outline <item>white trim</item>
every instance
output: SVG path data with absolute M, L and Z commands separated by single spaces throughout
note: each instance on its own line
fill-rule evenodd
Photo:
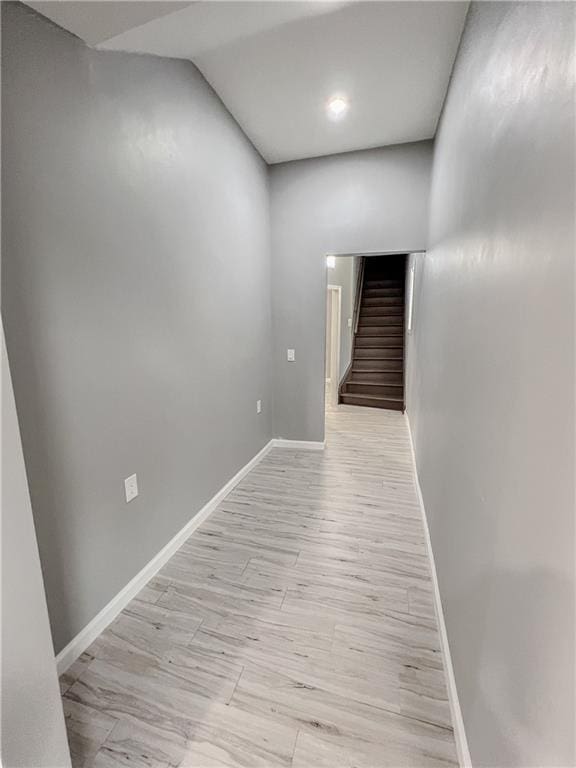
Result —
M 406 249 L 399 251 L 370 251 L 348 252 L 332 252 L 326 253 L 326 256 L 330 255 L 337 257 L 368 257 L 377 256 L 398 255 L 402 255 L 414 253 L 426 253 L 425 249 Z
M 245 466 L 241 468 L 145 566 L 56 656 L 58 675 L 62 675 L 70 666 L 117 616 L 172 556 L 199 525 L 208 518 L 218 505 L 230 492 L 264 457 L 276 444 L 276 440 L 270 440 Z
M 271 441 L 273 443 L 273 447 L 312 450 L 325 450 L 325 441 L 305 441 L 276 438 Z
M 439 628 L 441 646 L 444 660 L 449 700 L 458 760 L 461 768 L 472 768 L 472 763 L 467 741 L 464 724 L 456 684 L 440 593 L 430 535 L 417 469 L 414 446 L 409 418 L 407 413 L 405 413 L 408 430 L 417 494 L 423 520 L 426 544 L 430 562 L 436 615 Z

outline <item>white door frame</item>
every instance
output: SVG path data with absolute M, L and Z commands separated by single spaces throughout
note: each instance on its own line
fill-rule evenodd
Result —
M 329 394 L 331 405 L 338 405 L 338 392 L 340 380 L 340 355 L 341 333 L 341 318 L 342 286 L 336 285 L 328 284 L 326 298 L 331 301 L 331 309 L 330 316 L 331 320 L 330 337 L 331 352 L 330 361 L 330 385 Z

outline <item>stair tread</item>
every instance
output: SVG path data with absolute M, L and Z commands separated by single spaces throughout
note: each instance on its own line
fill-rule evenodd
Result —
M 404 289 L 399 287 L 397 289 L 392 286 L 388 288 L 364 288 L 363 296 L 370 296 L 373 298 L 380 296 L 404 296 Z
M 399 383 L 377 382 L 355 382 L 363 386 L 378 387 L 385 386 L 398 387 L 402 388 L 404 383 Z M 355 383 L 353 382 L 345 382 L 348 383 Z
M 397 304 L 395 305 L 374 305 L 362 306 L 360 312 L 360 317 L 365 313 L 369 316 L 396 316 L 401 315 L 404 311 L 404 304 Z
M 365 399 L 376 400 L 390 400 L 400 402 L 404 401 L 402 397 L 388 396 L 372 395 L 368 394 L 350 393 L 342 393 L 342 396 L 347 397 L 356 397 Z
M 361 405 L 365 405 L 365 407 L 381 407 L 385 408 L 389 403 L 391 411 L 392 410 L 404 411 L 404 402 L 403 398 L 385 397 L 380 397 L 368 395 L 346 394 L 342 394 L 340 397 L 340 402 L 344 404 Z
M 374 338 L 378 339 L 391 338 L 397 338 L 404 339 L 403 327 L 399 326 L 386 326 L 387 331 L 386 333 L 372 332 L 366 332 L 367 329 L 373 330 L 376 326 L 365 326 L 359 328 L 356 336 L 360 338 Z

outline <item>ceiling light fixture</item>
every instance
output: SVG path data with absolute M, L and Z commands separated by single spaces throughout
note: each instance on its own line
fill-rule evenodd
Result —
M 339 119 L 343 117 L 348 110 L 349 106 L 347 99 L 342 96 L 334 96 L 329 100 L 327 105 L 327 109 L 329 116 L 333 119 Z

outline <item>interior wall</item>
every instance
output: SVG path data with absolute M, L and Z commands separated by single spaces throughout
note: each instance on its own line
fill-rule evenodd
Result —
M 347 321 L 353 317 L 356 282 L 355 261 L 358 261 L 353 257 L 336 257 L 334 268 L 329 268 L 327 272 L 327 282 L 331 285 L 341 286 L 340 343 L 339 381 L 341 381 L 350 363 L 352 344 L 352 330 Z
M 332 360 L 332 300 L 330 291 L 327 292 L 326 309 L 326 349 L 325 372 L 325 376 L 327 380 L 331 378 Z
M 3 252 L 2 309 L 55 647 L 58 652 L 271 437 L 270 351 L 271 343 L 269 220 L 267 167 L 192 63 L 145 56 L 96 51 L 20 4 L 3 3 L 2 94 Z M 128 505 L 124 499 L 124 478 L 137 472 L 140 495 Z M 256 414 L 256 400 L 262 398 L 264 412 Z
M 2 445 L 1 498 L 1 624 L 2 628 L 0 690 L 0 763 L 7 768 L 68 768 L 70 761 L 46 602 L 12 387 L 3 333 L 1 337 L 1 411 L 0 416 Z
M 419 475 L 427 512 L 459 696 L 474 766 L 574 766 L 574 533 L 574 394 L 575 180 L 574 3 L 472 3 L 436 141 L 432 188 L 429 250 L 424 257 L 414 338 L 419 369 L 408 406 L 415 442 Z
M 324 439 L 324 372 L 325 293 L 330 277 L 325 258 L 327 253 L 352 253 L 420 250 L 426 248 L 428 199 L 432 151 L 431 142 L 415 143 L 274 165 L 270 170 L 271 192 L 272 256 L 274 431 L 276 436 L 291 439 L 318 441 Z M 295 362 L 287 362 L 286 348 L 295 348 Z
M 418 414 L 418 400 L 421 384 L 420 378 L 422 374 L 422 369 L 420 364 L 418 344 L 419 324 L 421 320 L 422 288 L 425 253 L 412 253 L 408 255 L 406 270 L 406 302 L 408 302 L 408 284 L 411 269 L 414 270 L 412 305 L 412 328 L 408 331 L 408 316 L 406 315 L 404 379 L 405 401 L 407 411 L 410 415 L 412 421 L 416 422 Z M 411 423 L 414 432 L 417 423 Z M 407 304 L 406 313 L 410 310 Z

